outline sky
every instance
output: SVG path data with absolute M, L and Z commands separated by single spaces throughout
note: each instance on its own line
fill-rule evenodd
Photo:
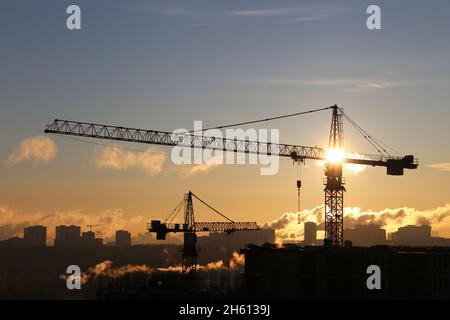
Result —
M 450 178 L 449 120 L 450 116 L 450 3 L 446 1 L 268 1 L 264 0 L 228 1 L 128 1 L 112 0 L 42 1 L 5 0 L 0 3 L 0 177 L 0 237 L 10 236 L 32 223 L 77 223 L 83 226 L 94 221 L 105 234 L 120 226 L 136 233 L 144 233 L 147 220 L 165 217 L 189 189 L 231 218 L 263 224 L 297 211 L 296 168 L 290 160 L 282 160 L 278 175 L 261 176 L 258 165 L 198 166 L 176 166 L 170 163 L 170 148 L 133 144 L 93 143 L 43 134 L 43 128 L 55 118 L 168 131 L 180 128 L 192 129 L 194 120 L 202 120 L 208 127 L 324 107 L 337 104 L 366 130 L 403 154 L 415 154 L 421 167 L 400 177 L 387 176 L 384 168 L 368 168 L 358 173 L 346 171 L 345 206 L 365 212 L 380 212 L 408 208 L 410 216 L 403 223 L 414 223 L 417 217 L 449 212 Z M 255 128 L 279 128 L 281 143 L 326 147 L 332 112 L 324 112 L 261 124 Z M 303 210 L 311 210 L 323 204 L 323 168 L 310 160 L 301 170 Z M 344 123 L 345 151 L 376 153 L 348 123 Z M 381 7 L 381 31 L 366 28 L 367 7 L 375 3 Z M 68 30 L 66 8 L 73 3 L 81 7 L 81 30 Z M 450 238 L 450 219 L 442 218 L 434 227 Z M 197 204 L 197 220 L 219 219 Z

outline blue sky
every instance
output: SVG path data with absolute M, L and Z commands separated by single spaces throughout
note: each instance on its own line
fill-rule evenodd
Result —
M 367 208 L 391 207 L 409 205 L 420 208 L 439 206 L 448 201 L 450 173 L 427 167 L 430 163 L 450 163 L 449 139 L 450 97 L 450 3 L 446 1 L 194 1 L 121 1 L 117 0 L 41 1 L 4 0 L 0 5 L 0 111 L 0 158 L 5 159 L 23 139 L 41 134 L 45 124 L 56 118 L 165 130 L 192 126 L 194 120 L 203 120 L 209 126 L 327 106 L 337 103 L 366 129 L 401 152 L 417 154 L 423 165 L 420 171 L 399 182 L 386 178 L 382 169 L 372 169 L 352 182 L 355 187 L 398 183 L 385 191 L 371 190 L 388 200 L 383 204 L 374 201 L 372 195 L 355 192 L 350 197 L 351 204 Z M 62 181 L 71 181 L 68 191 L 73 195 L 91 178 L 96 191 L 106 184 L 118 195 L 124 189 L 110 187 L 124 182 L 133 185 L 143 175 L 136 171 L 123 176 L 99 170 L 92 165 L 92 146 L 53 137 L 59 150 L 56 160 L 46 165 L 23 164 L 19 166 L 1 165 L 0 200 L 3 204 L 27 210 L 56 210 L 49 200 L 62 185 Z M 271 127 L 280 128 L 281 142 L 306 145 L 326 146 L 330 114 L 324 113 L 302 118 L 271 123 Z M 164 185 L 163 192 L 179 193 L 192 184 L 213 198 L 213 194 L 206 185 L 212 176 L 214 181 L 241 174 L 240 169 L 222 168 L 210 173 L 180 182 L 176 176 L 151 177 L 150 191 Z M 295 190 L 289 187 L 289 194 L 279 191 L 290 171 L 272 182 L 275 194 L 282 193 L 280 208 L 271 207 L 264 220 L 295 205 Z M 90 204 L 86 208 L 123 207 L 134 213 L 150 210 L 144 200 L 131 199 L 140 205 L 110 202 L 111 194 L 104 194 L 104 203 Z M 82 12 L 82 31 L 68 31 L 65 26 L 66 6 L 78 3 Z M 382 15 L 382 30 L 372 32 L 366 28 L 366 9 L 369 4 L 379 4 Z M 373 152 L 346 123 L 345 143 L 350 151 Z M 321 188 L 317 185 L 305 202 L 310 208 L 322 201 Z M 75 208 L 90 195 L 86 194 L 76 199 L 62 195 L 68 208 Z M 218 188 L 221 192 L 238 195 L 229 180 Z M 406 187 L 410 193 L 394 197 L 386 192 Z M 253 186 L 260 179 L 255 170 L 245 174 Z M 25 199 L 38 195 L 41 200 L 25 205 Z M 250 199 L 255 202 L 265 191 L 251 193 Z M 318 169 L 310 178 L 321 182 Z M 157 209 L 170 208 L 171 198 Z M 46 182 L 45 191 L 35 189 Z M 288 197 L 293 205 L 283 204 Z

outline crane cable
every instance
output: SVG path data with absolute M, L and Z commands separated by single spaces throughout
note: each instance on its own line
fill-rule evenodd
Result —
M 223 214 L 218 211 L 202 200 L 197 196 L 193 193 L 191 193 L 192 195 L 193 196 L 202 203 L 209 208 L 224 218 L 228 220 L 232 223 L 236 223 L 235 222 Z
M 171 218 L 170 223 L 172 222 L 177 215 L 181 209 L 182 205 L 184 202 L 184 197 L 173 210 L 167 215 L 163 221 L 166 223 L 169 218 L 173 215 L 172 220 Z
M 246 125 L 251 124 L 276 120 L 307 114 L 331 109 L 331 107 L 324 107 L 326 108 L 321 108 L 304 111 L 295 113 L 278 116 L 267 118 L 255 120 L 243 122 L 231 124 L 216 126 L 215 127 L 203 128 L 199 130 L 196 130 L 188 131 L 188 133 L 202 132 L 207 130 L 218 129 L 222 129 L 231 127 L 242 126 Z
M 339 108 L 342 114 L 357 130 L 377 151 L 380 155 L 384 156 L 391 157 L 391 154 L 385 149 L 391 149 L 389 150 L 396 152 L 394 153 L 400 154 L 401 153 L 397 151 L 381 141 L 381 140 L 377 139 L 368 133 L 351 118 L 344 112 L 342 108 Z
M 268 118 L 231 124 L 218 126 L 215 127 L 205 128 L 198 130 L 187 131 L 187 133 L 203 132 L 207 130 L 217 129 L 221 129 L 238 126 L 269 121 L 281 119 L 306 114 L 327 110 L 332 107 L 324 107 L 326 108 L 321 108 L 304 111 L 285 115 L 272 117 Z M 116 148 L 135 152 L 144 153 L 154 154 L 167 155 L 167 153 L 162 152 L 158 152 L 146 150 L 141 150 L 124 147 L 115 145 L 111 145 L 94 141 L 89 141 L 82 139 L 67 136 L 57 133 L 56 135 L 63 138 L 86 143 L 97 145 L 104 148 Z
M 302 161 L 298 161 L 297 164 L 297 182 L 298 200 L 298 210 L 296 211 L 300 212 L 301 206 L 300 200 L 301 182 L 301 171 L 300 162 Z
M 381 150 L 379 149 L 382 149 L 376 143 L 372 141 L 371 137 L 359 126 L 349 117 L 345 114 L 343 114 L 345 118 L 349 121 L 349 123 L 353 125 L 356 129 L 363 137 L 363 138 L 367 140 L 367 141 L 380 155 L 385 156 Z

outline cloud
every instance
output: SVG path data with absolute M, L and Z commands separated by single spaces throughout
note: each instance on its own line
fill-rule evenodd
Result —
M 291 20 L 294 21 L 305 22 L 312 21 L 316 21 L 320 18 L 316 17 L 298 17 L 300 18 L 295 18 Z
M 87 224 L 98 225 L 94 228 L 98 237 L 109 238 L 113 239 L 116 230 L 122 229 L 137 228 L 141 228 L 146 218 L 142 216 L 136 216 L 132 218 L 128 218 L 121 209 L 108 209 L 98 212 L 86 212 L 80 209 L 76 210 L 62 211 L 56 211 L 52 213 L 34 212 L 18 212 L 17 210 L 4 206 L 0 206 L 0 240 L 22 235 L 24 227 L 35 225 L 43 225 L 47 227 L 47 237 L 53 240 L 55 233 L 55 227 L 62 224 L 67 225 L 77 225 L 82 227 L 82 230 L 87 228 Z
M 164 168 L 166 168 L 168 173 L 175 173 L 184 178 L 193 176 L 197 174 L 207 173 L 221 165 L 221 158 L 215 157 L 208 159 L 207 163 L 188 165 L 172 165 L 169 167 L 165 167 L 166 162 L 167 155 L 162 153 L 155 152 L 154 149 L 149 149 L 145 152 L 141 153 L 134 151 L 125 150 L 119 147 L 109 147 L 107 148 L 96 148 L 94 151 L 93 161 L 98 168 L 106 168 L 116 170 L 126 170 L 134 168 L 143 170 L 151 174 L 157 174 L 162 172 Z
M 245 19 L 268 18 L 280 18 L 295 22 L 302 22 L 315 21 L 320 19 L 324 19 L 344 13 L 347 10 L 341 5 L 334 4 L 330 5 L 309 5 L 301 6 L 281 7 L 251 8 L 236 10 L 214 10 L 192 9 L 188 9 L 180 7 L 168 7 L 157 11 L 160 15 L 172 17 L 184 17 L 210 19 Z
M 388 89 L 404 85 L 402 82 L 385 79 L 374 79 L 362 78 L 354 79 L 346 78 L 324 79 L 306 79 L 284 78 L 260 78 L 258 79 L 253 79 L 254 82 L 272 84 L 279 85 L 302 86 L 334 87 L 342 87 L 344 90 L 352 92 Z
M 151 174 L 155 174 L 161 172 L 163 166 L 166 158 L 166 155 L 153 152 L 149 150 L 144 153 L 139 153 L 122 149 L 118 147 L 108 147 L 110 148 L 96 149 L 94 152 L 94 161 L 97 167 L 102 168 L 107 168 L 117 170 L 125 170 L 131 168 L 139 168 L 144 170 Z
M 179 165 L 175 166 L 175 171 L 183 178 L 191 177 L 192 176 L 201 173 L 207 173 L 214 169 L 220 166 L 220 164 L 216 163 L 213 163 L 209 164 L 188 165 Z
M 347 10 L 345 8 L 339 5 L 311 5 L 307 6 L 302 6 L 278 8 L 258 9 L 241 10 L 235 11 L 230 12 L 230 15 L 240 17 L 283 17 L 287 18 L 291 21 L 296 22 L 306 22 L 315 21 L 332 17 L 343 13 Z
M 428 165 L 428 167 L 442 171 L 450 171 L 450 162 L 445 162 L 447 163 L 437 163 Z
M 230 12 L 230 14 L 235 16 L 242 17 L 266 17 L 283 16 L 292 15 L 294 11 L 298 11 L 296 9 L 288 8 L 279 8 L 277 9 L 272 9 L 246 10 L 242 10 Z
M 291 241 L 296 241 L 303 240 L 303 224 L 307 221 L 311 221 L 320 224 L 323 222 L 323 206 L 318 206 L 312 209 L 306 209 L 299 212 L 289 212 L 282 214 L 279 218 L 274 220 L 266 223 L 261 227 L 266 228 L 271 228 L 275 229 L 276 237 L 276 242 Z
M 431 225 L 434 231 L 439 231 L 439 234 L 450 237 L 450 227 L 449 223 L 450 213 L 450 203 L 443 206 L 428 210 L 420 210 L 407 207 L 391 209 L 389 208 L 378 211 L 363 211 L 357 207 L 350 207 L 344 208 L 344 224 L 345 228 L 353 228 L 357 225 L 362 224 L 376 224 L 390 232 L 396 231 L 399 227 L 407 225 L 422 225 L 427 224 Z M 277 242 L 288 241 L 298 241 L 303 240 L 303 222 L 310 221 L 317 223 L 319 231 L 324 229 L 324 205 L 310 209 L 306 209 L 299 212 L 290 212 L 282 214 L 279 218 L 265 224 L 263 227 L 275 228 Z
M 52 139 L 42 136 L 35 136 L 23 140 L 20 144 L 15 150 L 8 158 L 8 163 L 11 165 L 16 165 L 23 162 L 28 160 L 32 161 L 36 163 L 44 163 L 48 162 L 56 156 L 57 150 L 56 146 Z

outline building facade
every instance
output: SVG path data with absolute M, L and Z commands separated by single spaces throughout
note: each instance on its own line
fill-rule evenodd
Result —
M 115 246 L 118 247 L 130 247 L 131 245 L 131 233 L 127 231 L 123 230 L 117 230 L 115 234 Z
M 47 233 L 47 229 L 45 226 L 37 225 L 36 226 L 32 226 L 24 228 L 24 232 L 23 245 L 29 247 L 46 247 Z

